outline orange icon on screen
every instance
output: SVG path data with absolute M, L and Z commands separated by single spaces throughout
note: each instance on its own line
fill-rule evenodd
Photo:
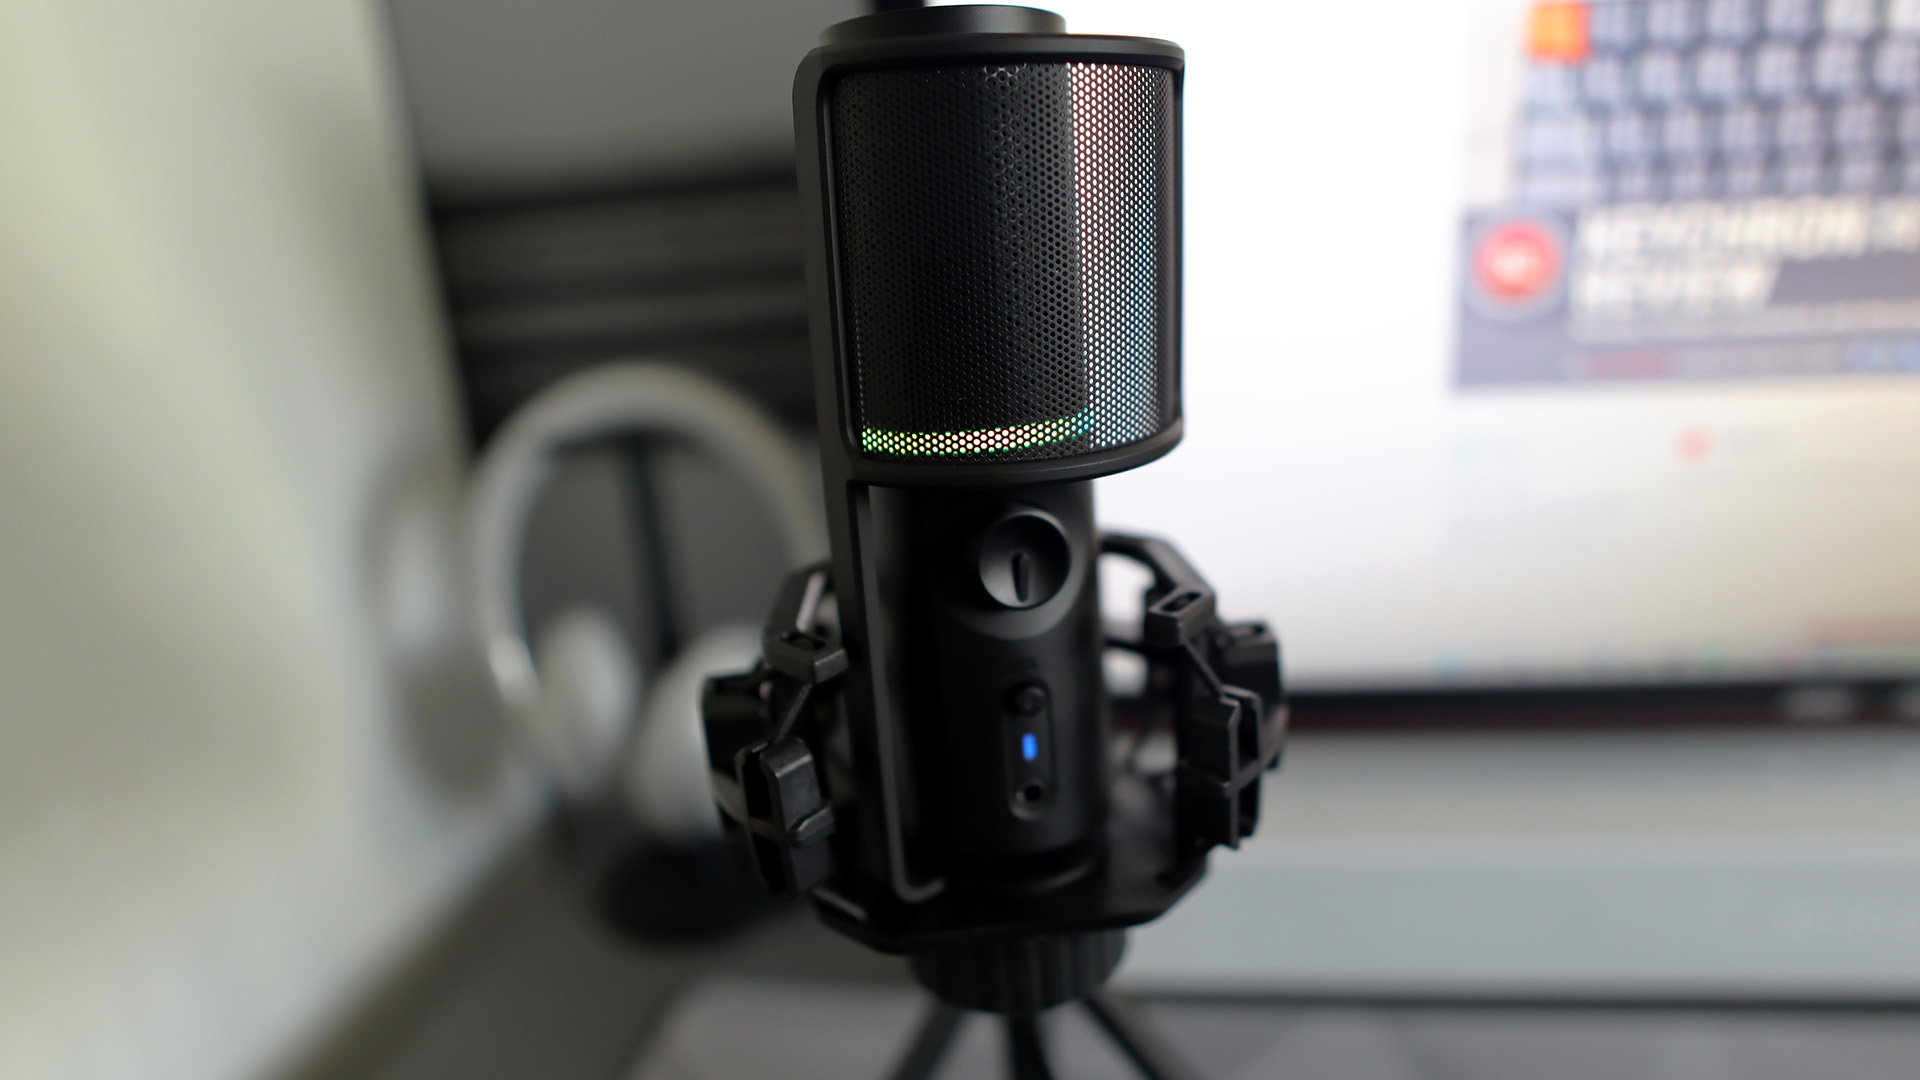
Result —
M 1511 221 L 1489 229 L 1479 240 L 1472 255 L 1472 271 L 1477 285 L 1485 296 L 1505 304 L 1524 305 L 1536 300 L 1553 288 L 1561 272 L 1564 256 L 1559 238 L 1546 228 L 1532 221 Z
M 1677 441 L 1677 449 L 1682 459 L 1690 463 L 1697 463 L 1705 460 L 1713 450 L 1713 440 L 1711 435 L 1706 429 L 1696 426 L 1690 426 L 1681 432 Z
M 1589 4 L 1581 2 L 1547 2 L 1537 4 L 1532 8 L 1527 32 L 1527 54 L 1533 61 L 1546 63 L 1579 63 L 1587 59 L 1590 48 L 1588 29 Z

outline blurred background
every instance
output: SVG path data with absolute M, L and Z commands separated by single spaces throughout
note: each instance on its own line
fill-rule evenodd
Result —
M 904 971 L 752 896 L 708 814 L 691 702 L 703 672 L 740 666 L 784 570 L 821 552 L 789 102 L 793 69 L 826 25 L 866 10 L 854 0 L 0 1 L 0 937 L 0 1077 L 671 1077 L 757 1075 L 776 1046 L 787 1076 L 881 1075 L 916 1007 Z M 1162 463 L 1099 483 L 1104 521 L 1175 538 L 1239 615 L 1271 618 L 1287 650 L 1297 732 L 1260 836 L 1164 921 L 1136 934 L 1120 977 L 1209 1076 L 1898 1077 L 1920 1060 L 1920 140 L 1920 5 L 1906 0 L 1386 0 L 1372 4 L 1055 3 L 1074 30 L 1168 37 L 1186 46 L 1186 443 Z M 1083 1030 L 1062 1027 L 1065 1075 L 1120 1075 Z M 979 1030 L 948 1074 L 993 1076 L 996 1050 Z M 542 680 L 520 684 L 496 647 L 525 636 Z

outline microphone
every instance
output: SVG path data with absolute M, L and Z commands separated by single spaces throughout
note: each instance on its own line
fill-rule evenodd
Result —
M 1181 439 L 1180 170 L 1182 50 L 1165 40 L 1068 34 L 1060 16 L 1024 7 L 896 9 L 832 26 L 797 71 L 794 103 L 819 435 L 832 559 L 789 578 L 767 626 L 758 670 L 710 680 L 703 704 L 716 800 L 750 842 L 758 875 L 774 893 L 808 896 L 828 924 L 872 948 L 908 955 L 920 980 L 948 1005 L 1020 1016 L 1095 993 L 1119 960 L 1124 928 L 1158 917 L 1200 878 L 1211 846 L 1237 846 L 1257 822 L 1260 774 L 1277 761 L 1284 721 L 1277 645 L 1265 625 L 1221 622 L 1211 588 L 1164 541 L 1097 531 L 1092 480 L 1159 459 Z M 1153 574 L 1138 629 L 1103 627 L 1097 585 L 1102 554 L 1138 561 Z M 1109 648 L 1145 656 L 1148 688 L 1138 699 L 1112 700 L 1101 675 Z M 1172 736 L 1174 767 L 1150 774 L 1141 751 L 1161 729 Z M 1116 751 L 1115 713 L 1133 721 L 1132 751 Z

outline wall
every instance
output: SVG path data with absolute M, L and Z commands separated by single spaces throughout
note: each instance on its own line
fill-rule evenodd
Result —
M 686 175 L 707 176 L 744 166 L 760 168 L 784 163 L 791 147 L 793 71 L 827 25 L 865 12 L 867 5 L 853 0 L 389 0 L 425 171 L 437 189 L 469 193 Z
M 449 572 L 460 449 L 415 202 L 374 10 L 347 0 L 213 0 L 165 6 L 130 0 L 12 0 L 0 5 L 0 593 L 0 1077 L 224 1077 L 261 1074 L 324 1027 L 458 896 L 531 803 L 494 753 L 484 686 L 465 646 Z

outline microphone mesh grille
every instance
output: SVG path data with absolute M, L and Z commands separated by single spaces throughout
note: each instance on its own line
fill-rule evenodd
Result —
M 829 124 L 841 311 L 853 419 L 863 454 L 876 459 L 958 463 L 1039 461 L 1080 456 L 1137 442 L 1166 430 L 1178 417 L 1176 114 L 1172 73 L 1164 68 L 1108 63 L 1032 62 L 876 70 L 846 75 L 831 90 Z

